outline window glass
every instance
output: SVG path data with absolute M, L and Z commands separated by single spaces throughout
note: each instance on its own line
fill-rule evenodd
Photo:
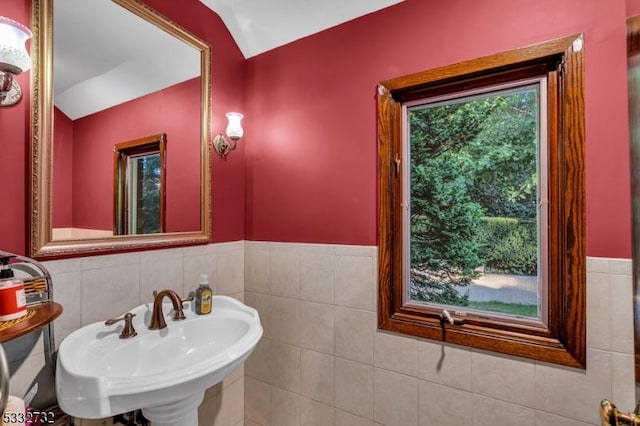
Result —
M 125 142 L 114 145 L 114 235 L 156 234 L 165 232 L 166 183 L 166 134 L 160 134 Z
M 545 279 L 540 267 L 546 263 L 540 259 L 546 252 L 540 225 L 546 210 L 538 208 L 546 203 L 546 192 L 540 182 L 544 175 L 546 159 L 540 154 L 544 133 L 541 129 L 541 89 L 544 79 L 508 87 L 493 87 L 480 92 L 459 94 L 411 102 L 405 105 L 405 148 L 409 161 L 405 163 L 406 203 L 404 222 L 409 250 L 405 296 L 410 302 L 434 304 L 453 310 L 459 315 L 498 315 L 512 318 L 541 320 Z
M 161 181 L 160 152 L 146 154 L 128 157 L 128 171 L 127 176 L 128 182 L 126 186 L 128 193 L 128 213 L 129 217 L 128 226 L 128 234 L 148 234 L 161 232 L 161 217 L 160 212 L 161 198 Z

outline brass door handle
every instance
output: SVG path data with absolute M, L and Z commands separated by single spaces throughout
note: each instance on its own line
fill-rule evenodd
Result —
M 602 423 L 602 426 L 615 426 L 619 425 L 640 426 L 640 402 L 633 413 L 624 413 L 619 411 L 615 405 L 606 399 L 603 399 L 600 403 L 600 415 Z

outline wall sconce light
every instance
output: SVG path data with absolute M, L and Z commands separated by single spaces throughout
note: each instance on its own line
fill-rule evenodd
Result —
M 31 31 L 23 25 L 15 21 L 5 17 L 0 16 L 0 106 L 10 106 L 15 104 L 22 98 L 22 92 L 20 87 L 13 77 L 21 73 L 30 69 L 31 64 L 31 60 L 24 43 L 32 37 Z
M 243 116 L 243 114 L 236 112 L 230 112 L 226 114 L 228 120 L 228 124 L 226 128 L 226 134 L 229 140 L 222 134 L 218 134 L 214 139 L 213 144 L 216 151 L 221 157 L 225 158 L 228 153 L 237 148 L 237 142 L 243 135 L 243 129 L 241 123 Z

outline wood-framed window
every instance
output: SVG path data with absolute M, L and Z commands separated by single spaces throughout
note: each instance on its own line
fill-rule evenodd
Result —
M 379 280 L 378 324 L 381 329 L 580 368 L 586 368 L 586 284 L 584 161 L 584 48 L 581 34 L 381 82 L 378 88 L 379 188 L 378 200 Z M 484 300 L 500 293 L 503 298 L 509 285 L 534 297 L 527 303 Z
M 156 135 L 119 143 L 114 146 L 114 235 L 156 234 L 165 232 L 166 202 L 166 133 Z

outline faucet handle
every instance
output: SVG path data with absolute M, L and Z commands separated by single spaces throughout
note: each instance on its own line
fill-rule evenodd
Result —
M 188 293 L 188 297 L 184 299 L 181 299 L 182 306 L 184 309 L 184 302 L 186 302 L 193 301 L 195 298 L 195 293 L 196 292 L 192 291 Z
M 124 319 L 124 326 L 120 335 L 119 336 L 120 339 L 126 339 L 134 337 L 138 334 L 137 333 L 133 326 L 132 322 L 133 318 L 136 314 L 133 314 L 129 312 L 123 316 L 119 318 L 115 318 L 105 321 L 104 325 L 110 326 Z

